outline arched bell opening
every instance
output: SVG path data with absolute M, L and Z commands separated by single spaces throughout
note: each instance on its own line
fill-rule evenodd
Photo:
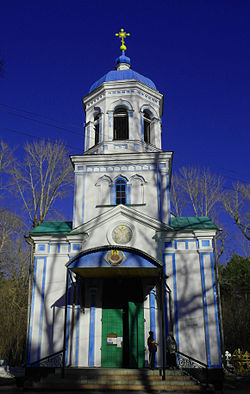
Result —
M 95 145 L 97 145 L 100 141 L 100 124 L 101 114 L 99 113 L 94 116 L 94 129 Z
M 129 139 L 129 129 L 128 112 L 126 108 L 121 106 L 116 108 L 114 112 L 113 129 L 113 140 L 125 140 Z
M 152 136 L 151 137 L 152 132 L 151 127 L 152 119 L 152 115 L 148 110 L 144 110 L 143 113 L 143 126 L 144 142 L 148 144 L 152 143 L 151 142 Z

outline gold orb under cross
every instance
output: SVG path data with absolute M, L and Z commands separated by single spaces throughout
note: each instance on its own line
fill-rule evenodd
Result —
M 122 51 L 126 51 L 127 49 L 126 45 L 125 47 L 125 43 L 124 39 L 128 36 L 130 36 L 130 33 L 125 32 L 124 29 L 120 29 L 122 30 L 120 32 L 115 34 L 117 36 L 122 39 L 121 40 L 122 45 L 120 46 L 120 50 Z

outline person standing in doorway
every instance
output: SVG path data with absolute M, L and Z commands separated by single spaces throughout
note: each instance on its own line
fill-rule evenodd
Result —
M 149 335 L 147 343 L 148 344 L 149 356 L 149 365 L 150 369 L 154 369 L 155 365 L 155 354 L 157 350 L 157 344 L 154 339 L 154 335 L 153 331 L 149 331 Z

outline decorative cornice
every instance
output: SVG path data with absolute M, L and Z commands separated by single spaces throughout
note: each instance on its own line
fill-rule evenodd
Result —
M 123 80 L 125 81 L 120 81 L 104 82 L 99 88 L 85 96 L 82 100 L 85 109 L 89 110 L 94 105 L 98 102 L 102 100 L 111 96 L 120 97 L 135 95 L 142 97 L 152 104 L 162 106 L 163 95 L 159 92 L 136 80 Z

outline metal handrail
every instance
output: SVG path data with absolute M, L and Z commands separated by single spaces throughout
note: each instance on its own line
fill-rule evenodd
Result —
M 63 353 L 64 350 L 63 349 L 59 351 L 47 356 L 35 361 L 31 363 L 30 362 L 30 366 L 32 366 L 39 363 L 43 361 L 51 358 L 61 353 Z M 27 364 L 26 365 L 27 367 Z
M 182 352 L 177 350 L 176 353 L 181 355 L 188 359 L 188 360 L 193 361 L 193 362 L 198 364 L 204 369 L 205 369 L 206 374 L 205 375 L 205 384 L 207 389 L 209 385 L 208 372 L 209 366 L 206 364 Z M 203 383 L 195 373 L 193 375 L 191 372 L 192 368 L 191 368 L 185 367 L 187 368 L 184 368 L 188 374 L 194 378 L 200 383 L 202 384 Z M 195 371 L 195 368 L 194 369 Z
M 184 356 L 189 359 L 205 367 L 206 368 L 210 367 L 206 364 L 186 354 L 177 350 L 176 353 L 177 353 Z

